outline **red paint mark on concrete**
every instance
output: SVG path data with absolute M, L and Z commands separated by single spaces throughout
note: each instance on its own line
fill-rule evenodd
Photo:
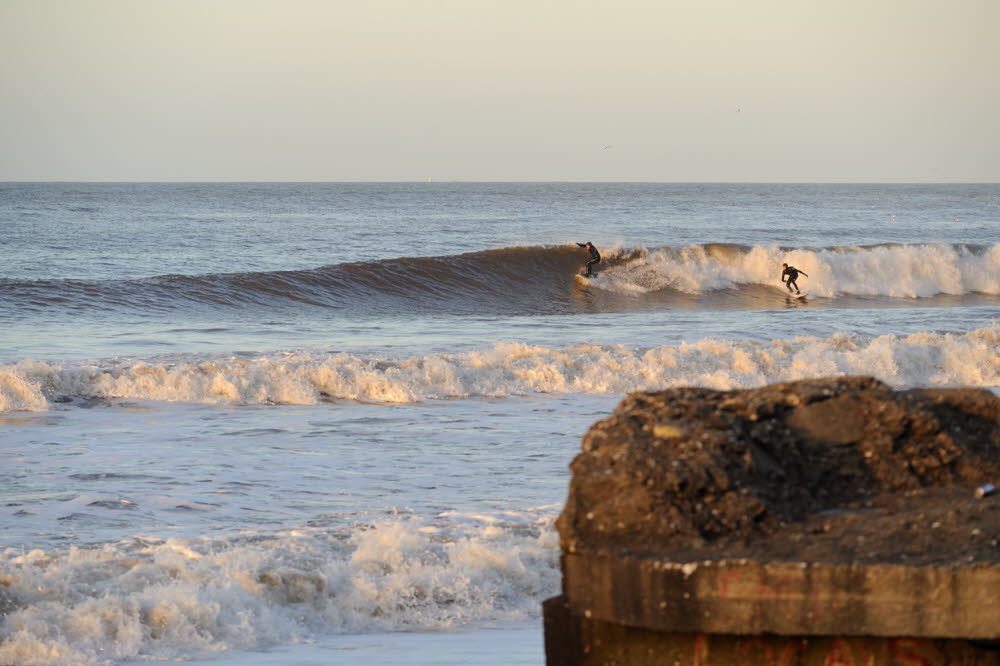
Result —
M 797 640 L 793 640 L 787 644 L 782 652 L 780 659 L 780 666 L 794 666 L 801 664 L 807 643 L 807 639 L 801 639 Z
M 921 666 L 931 666 L 933 661 L 913 652 L 923 646 L 924 641 L 913 638 L 895 638 L 889 640 L 890 646 L 890 652 L 893 658 L 898 660 L 903 664 L 911 664 Z
M 694 645 L 693 666 L 704 666 L 707 662 L 709 653 L 708 648 L 708 642 L 707 637 L 703 634 L 699 634 L 695 636 Z
M 824 661 L 824 666 L 855 666 L 853 654 L 849 645 L 840 637 L 832 639 L 832 646 Z

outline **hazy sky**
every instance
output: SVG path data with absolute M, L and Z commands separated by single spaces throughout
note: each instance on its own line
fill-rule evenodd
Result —
M 0 0 L 0 180 L 448 180 L 837 181 L 1000 181 L 1000 1 L 984 0 Z

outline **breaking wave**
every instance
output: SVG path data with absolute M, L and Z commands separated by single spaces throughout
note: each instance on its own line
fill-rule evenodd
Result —
M 45 410 L 51 402 L 122 399 L 203 403 L 258 404 L 312 404 L 341 401 L 407 403 L 438 399 L 503 397 L 528 394 L 615 393 L 693 385 L 721 389 L 756 387 L 769 383 L 824 376 L 869 374 L 895 386 L 1000 386 L 1000 325 L 960 334 L 926 332 L 907 335 L 803 337 L 767 342 L 708 339 L 678 345 L 638 348 L 622 345 L 579 344 L 557 350 L 519 343 L 501 343 L 480 351 L 401 358 L 332 354 L 309 351 L 195 359 L 183 356 L 171 361 L 109 361 L 99 364 L 58 364 L 27 359 L 0 367 L 0 410 Z
M 184 661 L 194 655 L 307 641 L 328 633 L 437 630 L 480 623 L 537 618 L 542 599 L 558 592 L 558 539 L 551 525 L 558 507 L 550 506 L 500 516 L 442 515 L 427 519 L 393 519 L 336 530 L 305 528 L 233 537 L 175 538 L 135 537 L 102 546 L 53 551 L 8 549 L 0 554 L 0 663 L 72 666 L 109 663 L 125 659 Z
M 610 283 L 621 289 L 648 292 L 670 289 L 688 293 L 702 293 L 748 285 L 780 286 L 779 277 L 782 263 L 793 265 L 808 276 L 799 279 L 799 286 L 816 296 L 833 298 L 843 296 L 910 298 L 930 297 L 943 294 L 957 296 L 972 294 L 1000 295 L 1000 244 L 987 247 L 940 244 L 889 245 L 816 249 L 704 245 L 643 251 L 639 258 L 609 272 Z
M 46 309 L 163 312 L 203 308 L 295 309 L 305 307 L 330 308 L 369 314 L 431 313 L 524 315 L 579 312 L 584 303 L 588 311 L 643 307 L 694 305 L 693 295 L 699 307 L 755 307 L 755 301 L 779 288 L 780 264 L 788 262 L 808 274 L 798 283 L 814 296 L 832 298 L 917 298 L 939 296 L 1000 295 L 1000 244 L 989 246 L 934 244 L 808 249 L 713 244 L 673 248 L 612 248 L 605 251 L 600 280 L 588 286 L 576 285 L 572 279 L 585 263 L 586 254 L 575 246 L 515 247 L 439 257 L 414 257 L 368 262 L 344 263 L 307 270 L 201 275 L 166 275 L 133 280 L 93 281 L 68 280 L 0 281 L 0 312 L 9 316 Z

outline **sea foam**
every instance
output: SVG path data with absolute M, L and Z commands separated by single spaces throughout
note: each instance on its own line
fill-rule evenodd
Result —
M 455 523 L 440 517 L 428 520 L 392 520 L 357 526 L 348 533 L 292 528 L 278 533 L 194 539 L 138 537 L 97 547 L 53 551 L 8 549 L 0 554 L 0 660 L 0 664 L 77 666 L 133 658 L 184 659 L 194 654 L 309 641 L 322 634 L 441 629 L 490 622 L 537 618 L 541 600 L 558 591 L 558 540 L 552 528 L 555 508 L 545 507 L 504 525 L 471 521 Z
M 44 410 L 53 401 L 64 402 L 85 399 L 116 399 L 229 404 L 313 404 L 342 400 L 379 403 L 406 403 L 453 398 L 492 398 L 531 394 L 616 393 L 691 385 L 720 389 L 749 388 L 773 382 L 824 376 L 870 374 L 894 386 L 965 386 L 994 387 L 1000 385 L 1000 326 L 996 325 L 962 334 L 929 332 L 871 337 L 839 333 L 826 338 L 800 337 L 763 342 L 708 339 L 676 345 L 641 348 L 622 345 L 581 344 L 555 349 L 519 343 L 502 343 L 479 351 L 400 358 L 373 357 L 305 351 L 195 360 L 127 361 L 72 365 L 27 360 L 0 367 L 0 405 L 5 410 Z
M 636 257 L 606 271 L 602 278 L 601 287 L 628 293 L 643 293 L 666 289 L 692 293 L 700 293 L 752 284 L 781 287 L 779 280 L 782 263 L 789 263 L 808 275 L 798 280 L 799 287 L 818 297 L 857 296 L 879 296 L 911 298 L 978 293 L 1000 295 L 1000 243 L 984 249 L 948 244 L 922 244 L 814 249 L 804 248 L 785 249 L 759 246 L 748 248 L 726 245 L 697 245 L 680 248 L 662 248 L 638 251 Z

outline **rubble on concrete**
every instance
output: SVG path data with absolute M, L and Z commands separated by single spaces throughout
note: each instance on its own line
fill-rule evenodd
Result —
M 689 388 L 631 394 L 610 416 L 594 425 L 584 438 L 582 451 L 572 463 L 573 477 L 566 506 L 558 522 L 563 551 L 654 556 L 680 562 L 742 558 L 771 562 L 798 561 L 835 564 L 965 565 L 1000 562 L 1000 494 L 977 496 L 976 488 L 1000 481 L 1000 398 L 985 390 L 945 389 L 894 390 L 872 378 L 848 377 L 785 383 L 742 392 Z

